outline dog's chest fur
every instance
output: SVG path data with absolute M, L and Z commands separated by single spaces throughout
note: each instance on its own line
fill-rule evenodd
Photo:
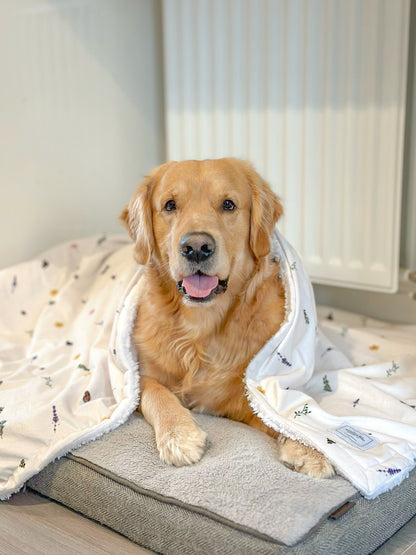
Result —
M 152 376 L 176 394 L 186 407 L 245 421 L 251 414 L 246 399 L 243 379 L 246 367 L 255 355 L 279 328 L 284 317 L 284 295 L 276 271 L 248 298 L 241 299 L 223 313 L 214 307 L 201 307 L 182 309 L 181 301 L 172 296 L 145 298 L 141 305 L 134 332 L 134 337 L 141 367 L 140 374 Z

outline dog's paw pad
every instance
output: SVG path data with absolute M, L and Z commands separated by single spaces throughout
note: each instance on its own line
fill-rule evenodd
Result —
M 314 478 L 331 478 L 335 473 L 334 468 L 322 453 L 297 441 L 287 438 L 284 442 L 280 443 L 280 461 L 287 466 L 297 472 L 302 473 Z
M 160 457 L 164 462 L 178 467 L 193 464 L 199 461 L 203 455 L 206 447 L 206 433 L 193 424 L 190 426 L 177 427 L 164 434 L 157 443 Z

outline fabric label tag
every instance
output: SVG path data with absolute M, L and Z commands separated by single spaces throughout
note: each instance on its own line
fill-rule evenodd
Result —
M 349 444 L 362 450 L 367 450 L 376 446 L 378 442 L 375 438 L 368 434 L 350 425 L 345 423 L 340 426 L 332 431 Z

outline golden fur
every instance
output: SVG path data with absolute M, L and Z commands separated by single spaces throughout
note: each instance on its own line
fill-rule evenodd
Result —
M 143 264 L 145 291 L 140 303 L 140 315 L 135 324 L 133 335 L 140 362 L 142 391 L 140 409 L 146 419 L 154 428 L 158 450 L 163 461 L 179 466 L 196 462 L 202 457 L 205 447 L 206 434 L 195 424 L 190 409 L 230 418 L 251 425 L 277 438 L 279 434 L 265 425 L 252 411 L 246 398 L 243 380 L 246 367 L 256 353 L 279 328 L 284 318 L 284 292 L 279 277 L 279 266 L 270 255 L 270 234 L 283 211 L 278 198 L 249 163 L 229 158 L 217 160 L 169 162 L 153 170 L 139 186 L 120 217 L 135 242 L 135 256 L 138 263 Z M 331 476 L 333 468 L 320 453 L 292 440 L 280 437 L 278 442 L 280 459 L 298 471 L 317 477 Z M 200 272 L 227 286 L 225 292 L 219 290 L 202 299 L 190 297 L 179 285 L 191 274 Z M 202 262 L 193 262 L 181 246 L 189 234 L 199 242 L 200 234 L 214 245 Z

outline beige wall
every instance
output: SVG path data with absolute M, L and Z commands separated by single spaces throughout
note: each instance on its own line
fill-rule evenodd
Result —
M 0 268 L 24 260 L 52 245 L 69 239 L 105 232 L 122 232 L 117 219 L 122 207 L 143 175 L 164 158 L 163 99 L 162 94 L 160 4 L 154 0 L 2 0 L 0 9 Z
M 370 317 L 390 322 L 399 323 L 416 324 L 416 300 L 410 298 L 407 293 L 399 293 L 393 294 L 373 292 L 314 284 L 315 299 L 318 304 L 336 307 L 340 309 L 366 315 Z

